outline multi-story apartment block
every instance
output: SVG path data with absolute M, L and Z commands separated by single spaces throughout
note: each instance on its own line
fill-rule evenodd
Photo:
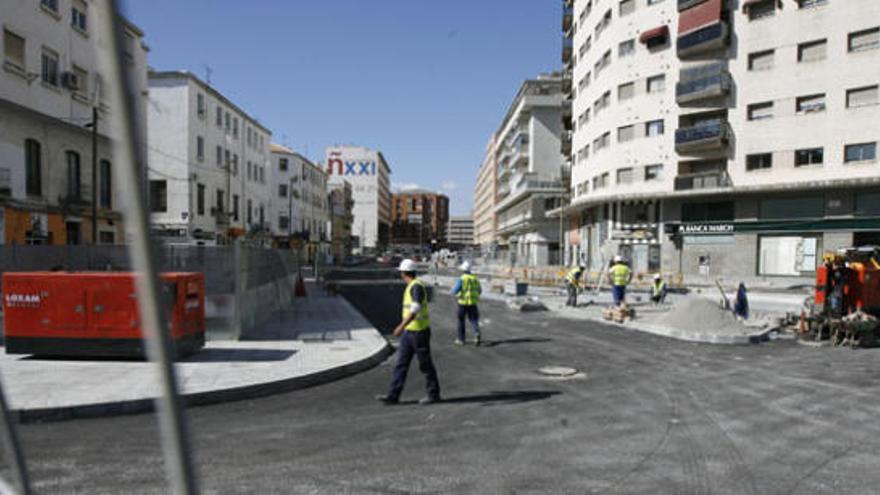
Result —
M 148 128 L 150 171 L 150 205 L 155 233 L 172 242 L 207 244 L 222 243 L 241 236 L 263 239 L 270 238 L 268 222 L 271 132 L 218 91 L 190 73 L 183 71 L 149 73 L 150 101 L 148 112 Z
M 561 180 L 565 166 L 561 153 L 562 77 L 558 74 L 548 74 L 524 82 L 496 133 L 497 137 L 494 154 L 496 162 L 496 200 L 495 208 L 498 249 L 511 265 L 532 266 L 556 263 L 559 257 L 560 235 L 559 222 L 545 216 L 545 212 L 557 208 L 564 193 Z
M 492 257 L 495 244 L 496 226 L 495 210 L 496 198 L 496 175 L 495 150 L 495 135 L 493 134 L 487 143 L 483 160 L 478 173 L 474 196 L 474 242 L 481 247 L 483 256 Z
M 449 198 L 445 195 L 422 189 L 410 189 L 393 194 L 391 200 L 391 238 L 393 244 L 438 248 L 446 243 L 446 230 L 449 219 Z
M 0 243 L 44 244 L 116 243 L 125 241 L 120 203 L 124 197 L 116 187 L 113 151 L 110 140 L 113 134 L 109 126 L 109 97 L 101 61 L 109 58 L 101 51 L 106 44 L 94 21 L 104 7 L 101 2 L 78 0 L 16 0 L 3 2 L 0 17 L 2 32 L 2 70 L 0 74 Z M 121 18 L 124 30 L 124 50 L 137 103 L 138 118 L 143 119 L 147 92 L 146 48 L 140 29 Z M 97 126 L 93 146 L 93 123 Z
M 270 227 L 277 243 L 284 246 L 290 246 L 290 239 L 297 239 L 305 243 L 307 259 L 312 260 L 315 254 L 328 254 L 330 240 L 329 231 L 330 213 L 326 172 L 303 156 L 286 147 L 273 143 L 270 147 L 272 159 L 270 186 L 271 198 L 269 202 L 270 214 Z
M 573 74 L 572 200 L 570 205 L 569 260 L 581 259 L 597 269 L 618 253 L 630 259 L 637 271 L 680 273 L 687 280 L 726 278 L 777 281 L 812 278 L 823 251 L 853 245 L 880 243 L 880 167 L 877 160 L 880 68 L 880 3 L 870 0 L 747 0 L 739 2 L 720 0 L 627 0 L 611 2 L 576 0 L 571 4 L 573 43 L 563 57 Z
M 327 163 L 327 171 L 332 186 L 347 180 L 352 185 L 354 196 L 354 216 L 352 232 L 355 251 L 362 254 L 379 251 L 388 245 L 390 236 L 391 211 L 390 168 L 381 152 L 358 146 L 337 146 L 326 149 Z
M 352 231 L 354 202 L 351 184 L 345 180 L 329 185 L 331 236 L 331 253 L 337 263 L 342 261 L 347 256 L 351 255 L 353 246 L 352 239 Z
M 449 218 L 449 224 L 447 230 L 447 246 L 453 249 L 457 249 L 474 246 L 474 224 L 473 217 L 469 216 L 454 216 Z

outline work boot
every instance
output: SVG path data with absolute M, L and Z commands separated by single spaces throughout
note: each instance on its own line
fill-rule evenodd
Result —
M 460 339 L 455 339 L 454 342 L 455 345 L 459 346 L 464 345 L 464 342 Z
M 475 346 L 479 347 L 481 344 L 481 336 L 479 335 L 478 334 L 475 338 L 474 342 Z
M 385 404 L 386 405 L 395 405 L 399 403 L 399 401 L 397 398 L 393 398 L 387 395 L 376 395 L 378 396 L 374 396 L 375 400 L 379 401 Z
M 419 400 L 419 405 L 427 405 L 434 404 L 440 402 L 440 398 L 438 397 L 426 397 Z

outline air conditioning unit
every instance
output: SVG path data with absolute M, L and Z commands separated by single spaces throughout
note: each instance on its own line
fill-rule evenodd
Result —
M 64 87 L 73 91 L 77 91 L 81 89 L 81 84 L 80 77 L 76 73 L 70 72 L 63 72 L 61 76 L 61 82 Z

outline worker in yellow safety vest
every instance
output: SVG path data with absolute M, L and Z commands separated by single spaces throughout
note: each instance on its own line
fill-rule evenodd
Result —
M 583 274 L 584 266 L 578 265 L 570 270 L 566 275 L 565 279 L 566 283 L 567 296 L 566 306 L 570 306 L 577 307 L 577 298 L 580 285 L 580 280 Z
M 615 306 L 619 306 L 625 302 L 626 289 L 632 278 L 632 271 L 626 264 L 622 256 L 617 255 L 613 258 L 612 265 L 608 271 L 608 278 L 612 288 L 612 293 Z
M 659 304 L 664 303 L 667 292 L 667 287 L 666 283 L 662 278 L 661 274 L 658 273 L 653 275 L 652 292 L 651 299 L 654 304 Z
M 481 341 L 481 334 L 479 324 L 479 316 L 478 305 L 481 294 L 481 286 L 478 278 L 471 273 L 471 266 L 469 261 L 464 261 L 460 267 L 463 273 L 452 289 L 452 294 L 456 297 L 458 305 L 458 331 L 457 338 L 454 343 L 462 346 L 465 342 L 465 318 L 471 323 L 475 336 L 475 345 L 480 347 Z
M 430 344 L 431 330 L 428 309 L 428 292 L 422 281 L 416 277 L 416 263 L 410 259 L 403 259 L 398 269 L 406 285 L 403 296 L 402 307 L 402 320 L 392 333 L 400 339 L 398 351 L 398 360 L 393 372 L 393 377 L 387 394 L 375 398 L 388 405 L 397 404 L 406 380 L 409 367 L 414 355 L 418 358 L 420 371 L 425 375 L 427 396 L 418 402 L 424 405 L 440 402 L 440 388 L 436 370 L 431 357 Z

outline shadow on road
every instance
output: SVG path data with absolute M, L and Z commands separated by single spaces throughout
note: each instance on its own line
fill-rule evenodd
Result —
M 481 346 L 488 347 L 492 347 L 501 345 L 514 344 L 539 343 L 543 343 L 553 341 L 549 338 L 539 337 L 526 337 L 524 338 L 515 338 L 511 339 L 499 340 L 486 341 L 481 344 Z
M 540 400 L 544 400 L 556 395 L 562 394 L 561 392 L 553 390 L 542 391 L 538 390 L 525 390 L 523 391 L 494 391 L 487 394 L 479 395 L 456 397 L 443 399 L 443 403 L 450 404 L 459 404 L 478 403 L 486 405 L 501 403 L 505 403 L 509 404 L 530 402 Z

